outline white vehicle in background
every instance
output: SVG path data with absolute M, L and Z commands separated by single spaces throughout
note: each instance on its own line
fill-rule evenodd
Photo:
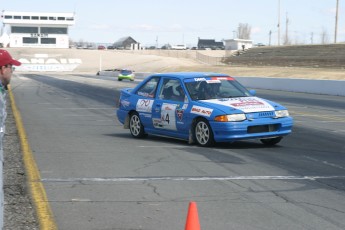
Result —
M 176 50 L 186 50 L 187 49 L 186 45 L 173 45 L 172 44 L 171 49 Z

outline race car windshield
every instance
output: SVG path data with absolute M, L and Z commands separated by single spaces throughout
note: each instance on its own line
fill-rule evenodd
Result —
M 194 100 L 205 100 L 216 99 L 227 98 L 242 97 L 246 97 L 251 96 L 250 92 L 243 86 L 235 80 L 231 78 L 231 80 L 227 79 L 215 78 L 206 79 L 201 81 L 185 81 L 186 87 L 193 101 Z
M 129 75 L 132 74 L 132 71 L 128 70 L 121 70 L 121 74 L 125 75 Z

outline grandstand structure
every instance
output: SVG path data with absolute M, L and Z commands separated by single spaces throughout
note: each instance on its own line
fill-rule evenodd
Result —
M 257 47 L 241 52 L 236 53 L 232 56 L 224 58 L 223 63 L 230 65 L 261 66 L 274 66 L 291 67 L 334 68 L 345 68 L 345 43 L 337 43 L 339 44 L 316 45 L 304 45 L 282 46 L 271 46 Z
M 8 36 L 8 43 L 3 45 L 6 47 L 23 47 L 46 48 L 69 48 L 69 42 L 68 27 L 74 25 L 75 21 L 74 13 L 52 13 L 30 12 L 3 11 L 1 16 L 4 27 L 1 36 Z

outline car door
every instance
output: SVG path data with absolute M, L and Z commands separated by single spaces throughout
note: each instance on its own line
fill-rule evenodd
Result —
M 181 137 L 186 134 L 186 130 L 184 119 L 187 119 L 184 115 L 184 110 L 187 108 L 188 102 L 186 95 L 180 80 L 175 78 L 165 77 L 162 81 L 154 103 L 153 108 L 152 116 L 153 126 L 157 133 L 165 135 L 172 135 L 177 137 Z
M 154 77 L 149 80 L 136 91 L 135 108 L 135 110 L 139 113 L 140 119 L 145 128 L 151 129 L 152 127 L 152 117 L 153 105 L 155 100 L 157 89 L 159 82 L 160 77 Z

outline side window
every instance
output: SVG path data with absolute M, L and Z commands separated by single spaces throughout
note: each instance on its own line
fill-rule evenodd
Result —
M 181 101 L 181 102 L 185 101 L 185 93 L 183 89 L 179 80 L 175 79 L 164 79 L 160 94 L 159 93 L 159 98 L 164 100 Z
M 140 87 L 136 93 L 138 95 L 146 97 L 153 98 L 155 97 L 155 95 L 159 80 L 159 78 L 152 78 L 141 87 Z

